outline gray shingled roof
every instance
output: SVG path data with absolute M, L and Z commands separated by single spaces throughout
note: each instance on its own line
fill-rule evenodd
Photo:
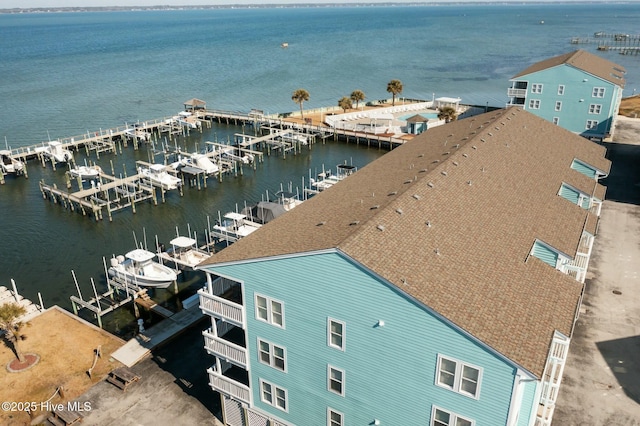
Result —
M 368 165 L 346 179 L 210 258 L 203 266 L 330 249 L 341 251 L 540 378 L 554 329 L 570 336 L 582 288 L 581 284 L 528 254 L 536 238 L 571 256 L 575 254 L 584 225 L 592 231 L 597 220 L 593 215 L 557 195 L 563 181 L 591 194 L 597 184 L 569 167 L 575 157 L 608 173 L 611 164 L 604 158 L 605 148 L 520 109 L 513 108 L 476 116 L 431 129 Z
M 578 50 L 538 62 L 530 66 L 512 77 L 512 80 L 546 69 L 562 65 L 569 65 L 624 88 L 625 84 L 624 74 L 626 73 L 625 68 L 619 65 L 583 50 Z

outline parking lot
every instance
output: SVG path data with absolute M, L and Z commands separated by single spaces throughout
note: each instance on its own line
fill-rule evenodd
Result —
M 576 326 L 552 425 L 613 426 L 640 425 L 640 119 L 622 119 L 614 135 L 614 142 L 605 142 L 612 165 L 610 176 L 603 182 L 607 188 L 606 200 L 603 206 L 600 223 L 587 278 L 582 312 Z

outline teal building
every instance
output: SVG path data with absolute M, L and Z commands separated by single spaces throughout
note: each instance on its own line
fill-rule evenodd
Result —
M 510 79 L 510 86 L 508 90 L 509 106 L 517 106 L 559 126 L 588 138 L 603 139 L 611 136 L 615 119 L 618 113 L 625 82 L 624 77 L 625 69 L 619 65 L 583 50 L 578 50 L 533 64 Z
M 604 190 L 598 179 L 607 175 L 610 166 L 603 147 L 516 107 L 484 114 L 432 128 L 216 254 L 198 267 L 207 273 L 207 284 L 199 293 L 201 310 L 211 318 L 211 326 L 204 334 L 204 346 L 213 359 L 207 372 L 211 386 L 220 396 L 226 425 L 356 425 L 507 426 L 550 425 L 574 324 L 577 317 Z

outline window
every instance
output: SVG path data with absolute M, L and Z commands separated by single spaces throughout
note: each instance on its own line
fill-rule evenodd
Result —
M 328 345 L 331 347 L 345 351 L 345 330 L 346 326 L 344 322 L 328 318 Z
M 533 83 L 531 89 L 531 93 L 540 94 L 541 94 L 543 89 L 543 85 L 541 84 L 537 84 Z
M 429 424 L 432 426 L 475 426 L 475 421 L 463 417 L 455 413 L 447 411 L 437 407 L 433 406 L 431 423 Z
M 537 100 L 533 99 L 529 101 L 529 108 L 532 109 L 539 109 L 540 107 L 540 100 Z
M 327 426 L 344 426 L 344 414 L 330 408 L 328 408 L 327 413 Z
M 467 396 L 478 399 L 479 391 L 482 372 L 481 369 L 465 363 L 438 355 L 438 370 L 436 380 L 436 384 Z
M 255 298 L 256 312 L 256 319 L 284 328 L 284 320 L 283 303 L 261 295 L 256 294 Z
M 559 123 L 559 117 L 553 117 L 552 122 L 554 123 L 552 124 L 558 125 Z
M 601 112 L 602 105 L 600 104 L 590 104 L 589 107 L 589 114 L 600 114 Z
M 592 93 L 592 97 L 599 98 L 604 98 L 605 92 L 605 88 L 601 87 L 594 87 Z
M 266 341 L 258 339 L 258 356 L 261 363 L 265 364 L 282 371 L 286 371 L 286 352 L 285 348 L 276 345 Z
M 561 111 L 562 106 L 562 102 L 560 101 L 556 101 L 555 106 L 555 111 Z
M 587 130 L 592 129 L 596 129 L 598 126 L 598 121 L 596 120 L 587 120 L 586 124 L 586 128 Z
M 344 383 L 345 373 L 344 371 L 329 365 L 328 368 L 328 390 L 344 397 Z
M 265 381 L 260 378 L 261 399 L 263 402 L 273 406 L 284 411 L 288 411 L 287 402 L 287 391 L 284 389 Z
M 564 95 L 565 87 L 564 85 L 559 85 L 558 88 L 558 90 L 557 94 L 560 95 Z

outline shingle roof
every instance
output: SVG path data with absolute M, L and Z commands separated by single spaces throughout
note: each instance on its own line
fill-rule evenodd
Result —
M 511 78 L 514 79 L 543 70 L 562 65 L 568 65 L 574 67 L 624 88 L 625 84 L 624 74 L 627 72 L 622 66 L 607 60 L 583 50 L 578 50 L 541 61 L 533 64 Z
M 569 167 L 575 157 L 606 172 L 610 166 L 603 147 L 517 108 L 484 114 L 431 129 L 365 167 L 346 179 L 210 258 L 202 266 L 320 250 L 338 249 L 537 376 L 542 375 L 549 346 L 554 330 L 570 335 L 582 288 L 581 284 L 528 254 L 536 238 L 571 256 L 576 253 L 583 226 L 595 224 L 596 217 L 557 195 L 562 182 L 570 182 L 590 194 L 597 184 Z

